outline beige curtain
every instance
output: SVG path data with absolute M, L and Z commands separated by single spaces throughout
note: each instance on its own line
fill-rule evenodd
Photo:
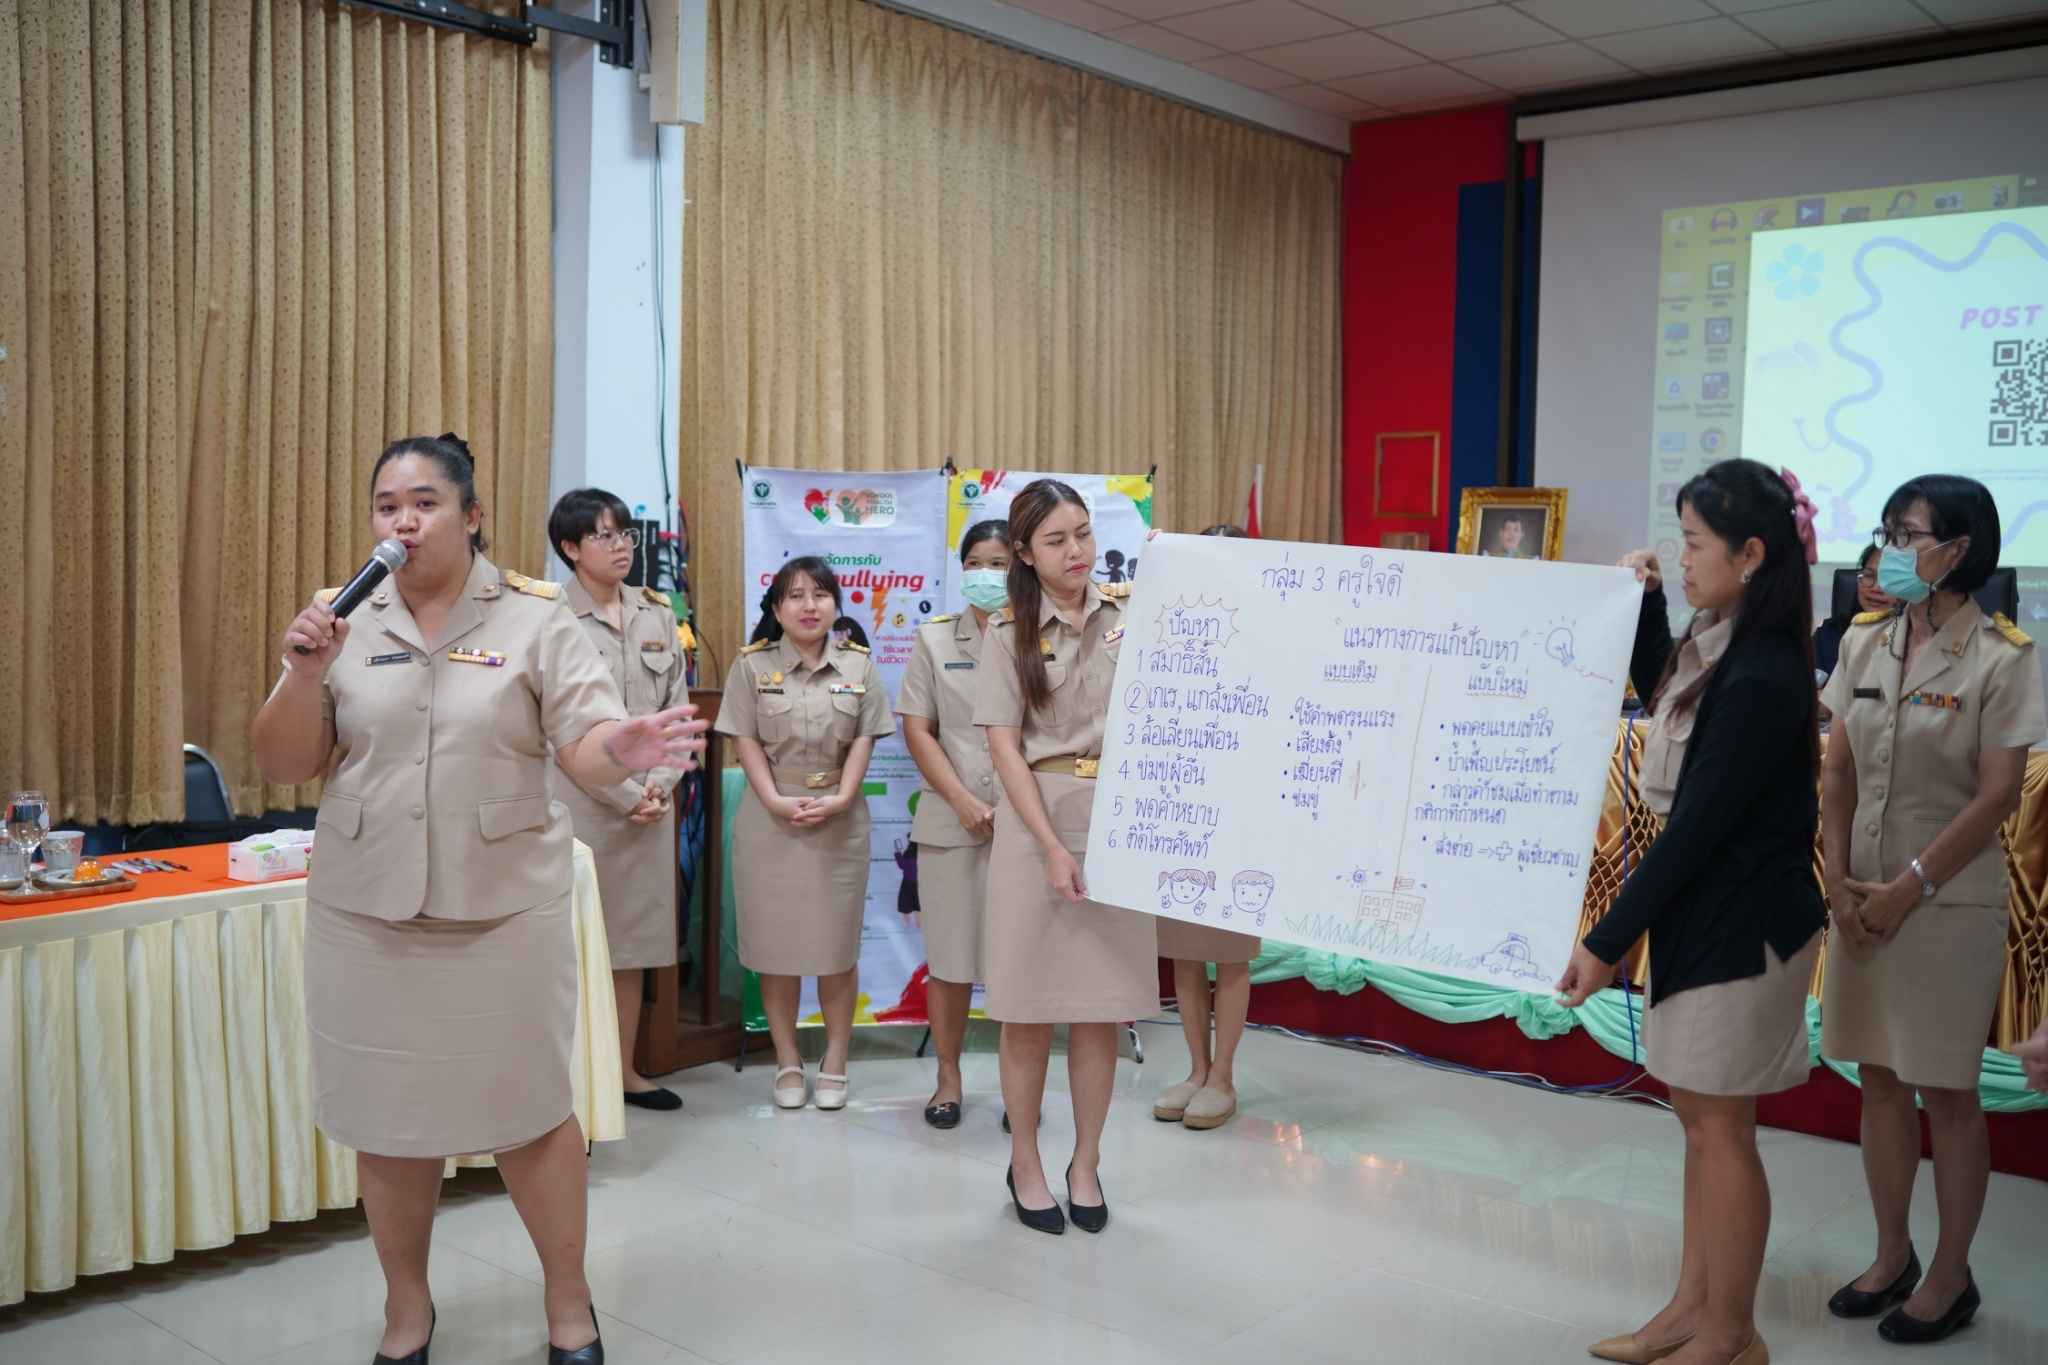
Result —
M 823 469 L 904 469 L 956 464 L 1101 472 L 1158 470 L 1157 523 L 1178 530 L 1241 517 L 1254 466 L 1264 464 L 1266 534 L 1328 540 L 1338 533 L 1338 335 L 1339 157 L 857 0 L 719 0 L 711 6 L 707 125 L 689 139 L 681 492 L 694 515 L 690 570 L 706 633 L 724 660 L 743 639 L 735 461 Z
M 368 465 L 391 436 L 456 429 L 471 441 L 499 562 L 536 571 L 542 565 L 551 396 L 550 115 L 547 53 L 305 0 L 0 0 L 0 403 L 0 480 L 23 493 L 0 502 L 1 564 L 14 578 L 0 610 L 0 785 L 39 784 L 68 819 L 141 822 L 183 815 L 180 742 L 199 742 L 222 760 L 238 810 L 295 804 L 309 793 L 262 785 L 247 751 L 247 725 L 275 677 L 278 636 L 318 586 L 339 582 L 366 554 Z

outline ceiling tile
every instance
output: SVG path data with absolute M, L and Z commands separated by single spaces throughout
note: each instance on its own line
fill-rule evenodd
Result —
M 1374 106 L 1324 86 L 1310 84 L 1290 87 L 1271 92 L 1278 97 L 1306 107 L 1342 117 L 1355 117 L 1372 111 Z
M 1638 70 L 1655 71 L 1686 67 L 1701 67 L 1748 58 L 1765 57 L 1777 51 L 1771 45 L 1730 19 L 1721 18 L 1587 40 L 1588 45 Z
M 1490 0 L 1307 0 L 1313 8 L 1361 27 L 1372 27 L 1473 8 Z
M 1394 71 L 1346 78 L 1330 83 L 1334 88 L 1380 106 L 1404 109 L 1435 101 L 1498 97 L 1500 92 L 1486 83 L 1444 66 L 1425 64 Z
M 1556 42 L 1560 33 L 1516 11 L 1496 6 L 1466 11 L 1387 26 L 1376 30 L 1381 36 L 1432 59 L 1447 60 Z
M 2048 5 L 2036 0 L 1918 0 L 1920 7 L 1932 14 L 1934 18 L 1948 24 L 1966 24 L 2034 17 L 2048 17 Z
M 1254 55 L 1258 61 L 1291 73 L 1307 81 L 1318 81 L 1397 68 L 1415 64 L 1415 54 L 1361 31 L 1354 31 L 1308 42 L 1255 50 Z
M 1220 0 L 1108 0 L 1111 6 L 1135 19 L 1152 22 L 1201 10 L 1215 8 Z M 1014 0 L 1003 0 L 1005 4 Z
M 1589 37 L 1714 17 L 1715 11 L 1703 0 L 1519 0 L 1515 7 L 1535 19 L 1573 37 Z
M 1226 55 L 1189 63 L 1194 68 L 1252 89 L 1265 91 L 1296 84 L 1298 80 L 1294 75 L 1277 70 L 1249 57 L 1237 55 Z
M 1100 32 L 1129 25 L 1132 21 L 1128 16 L 1087 0 L 1003 0 L 1008 4 L 1092 32 Z
M 1247 0 L 1241 3 L 1165 21 L 1165 27 L 1233 53 L 1300 41 L 1346 31 L 1349 25 L 1287 0 Z
M 1218 49 L 1208 44 L 1154 25 L 1140 24 L 1108 31 L 1103 36 L 1175 61 L 1186 62 L 1219 55 Z
M 1549 89 L 1587 81 L 1624 78 L 1633 74 L 1629 68 L 1580 44 L 1567 42 L 1462 60 L 1450 64 L 1457 69 L 1501 88 L 1521 92 Z
M 1908 0 L 1817 0 L 1809 4 L 1780 10 L 1762 11 L 1745 15 L 1742 22 L 1778 46 L 1790 49 L 1847 43 L 1936 28 L 1926 13 Z

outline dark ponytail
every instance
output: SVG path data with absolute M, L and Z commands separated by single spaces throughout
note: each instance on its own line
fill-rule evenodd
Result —
M 1040 479 L 1027 486 L 1013 500 L 1008 517 L 1013 555 L 1008 573 L 1008 595 L 1012 613 L 1017 673 L 1028 712 L 1048 705 L 1052 695 L 1042 654 L 1042 590 L 1036 568 L 1025 562 L 1031 539 L 1042 524 L 1062 504 L 1087 509 L 1087 504 L 1073 487 L 1054 479 Z
M 433 462 L 443 478 L 456 487 L 462 513 L 479 504 L 474 479 L 475 461 L 468 444 L 454 432 L 447 432 L 438 437 L 412 436 L 392 441 L 381 453 L 373 466 L 371 480 L 373 494 L 377 478 L 387 463 L 404 455 L 415 455 Z M 472 551 L 481 554 L 488 546 L 481 528 L 469 535 Z

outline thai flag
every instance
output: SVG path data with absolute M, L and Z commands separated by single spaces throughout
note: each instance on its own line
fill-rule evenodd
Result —
M 1262 533 L 1260 523 L 1260 506 L 1262 498 L 1263 465 L 1257 465 L 1255 469 L 1248 498 L 1244 529 L 1249 537 L 1260 537 Z

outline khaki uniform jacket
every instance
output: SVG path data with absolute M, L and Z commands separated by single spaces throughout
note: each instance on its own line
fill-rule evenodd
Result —
M 805 667 L 794 645 L 786 639 L 747 647 L 730 669 L 716 727 L 717 733 L 759 741 L 779 782 L 790 781 L 827 796 L 838 780 L 822 781 L 823 775 L 839 773 L 854 739 L 893 734 L 895 725 L 885 687 L 867 649 L 850 643 L 829 643 L 817 670 Z
M 440 638 L 429 647 L 396 588 L 386 584 L 350 620 L 350 634 L 323 683 L 323 704 L 334 726 L 337 747 L 317 817 L 308 897 L 336 909 L 381 919 L 495 920 L 546 904 L 571 891 L 571 821 L 567 810 L 548 795 L 552 750 L 576 742 L 600 722 L 626 718 L 619 690 L 555 585 L 502 571 L 478 554 Z
M 1085 599 L 1083 625 L 1077 632 L 1046 598 L 1040 610 L 1041 644 L 1051 696 L 1048 705 L 1028 713 L 1015 662 L 1018 633 L 1010 609 L 990 620 L 974 717 L 975 725 L 1019 728 L 1022 757 L 1031 764 L 1058 757 L 1100 758 L 1116 669 L 1124 632 L 1124 607 L 1129 585 L 1114 585 L 1113 592 L 1091 582 Z
M 1842 643 L 1839 662 L 1820 696 L 1833 718 L 1830 743 L 1850 743 L 1858 786 L 1848 874 L 1855 879 L 1879 884 L 1899 876 L 1976 794 L 1978 757 L 1986 751 L 2029 747 L 2048 737 L 2042 682 L 2031 640 L 2001 616 L 1986 616 L 1974 601 L 1967 601 L 1920 651 L 1909 674 L 1903 670 L 1904 622 L 1889 612 L 1857 616 Z M 1934 904 L 2004 906 L 2009 895 L 2001 842 L 1994 837 L 1968 866 L 1938 888 Z
M 968 791 L 991 807 L 997 802 L 997 781 L 984 731 L 973 723 L 979 686 L 978 667 L 984 648 L 984 635 L 971 612 L 933 618 L 917 631 L 910 660 L 905 668 L 896 705 L 897 715 L 932 720 L 943 752 Z M 913 842 L 932 847 L 962 847 L 988 843 L 988 837 L 969 834 L 948 802 L 927 787 L 920 797 L 911 832 Z
M 667 595 L 650 588 L 620 587 L 623 631 L 614 631 L 580 582 L 573 578 L 563 585 L 565 600 L 605 664 L 623 698 L 628 717 L 648 715 L 688 702 L 687 662 L 676 620 Z M 570 783 L 576 794 L 592 798 L 625 815 L 635 808 L 649 787 L 672 792 L 683 776 L 679 770 L 658 767 L 603 790 L 586 792 Z

